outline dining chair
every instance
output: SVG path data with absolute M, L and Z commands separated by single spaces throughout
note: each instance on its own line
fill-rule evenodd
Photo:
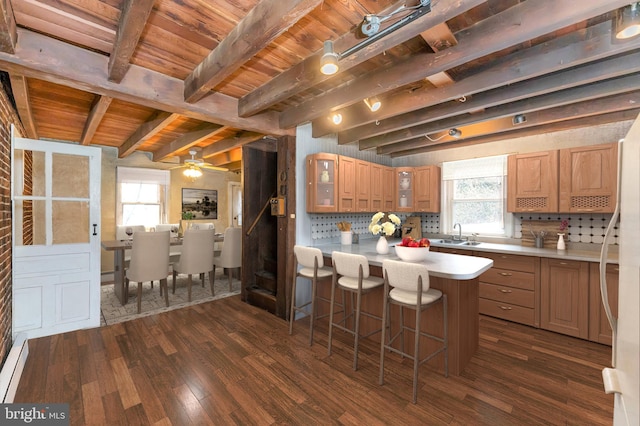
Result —
M 335 251 L 332 253 L 333 275 L 331 292 L 328 346 L 328 355 L 331 355 L 333 330 L 334 327 L 344 331 L 354 336 L 354 354 L 353 369 L 357 371 L 359 338 L 370 336 L 381 331 L 381 329 L 376 329 L 360 337 L 360 320 L 364 316 L 382 321 L 380 317 L 361 310 L 362 296 L 385 284 L 381 277 L 370 276 L 369 264 L 367 258 L 363 255 Z M 353 329 L 347 327 L 347 320 L 353 316 L 353 303 L 351 303 L 351 314 L 346 315 L 346 307 L 345 292 L 349 292 L 351 296 L 356 295 L 354 326 Z M 335 309 L 335 292 L 336 288 L 343 290 L 342 301 L 342 307 L 343 319 L 334 323 Z
M 167 277 L 169 274 L 169 261 L 170 231 L 163 231 L 161 232 L 138 232 L 133 234 L 132 248 L 130 265 L 126 272 L 126 288 L 128 292 L 128 282 L 133 281 L 138 283 L 137 296 L 137 310 L 139 314 L 141 310 L 142 282 L 160 280 L 160 287 L 164 290 L 166 306 L 169 306 L 167 284 Z
M 171 237 L 177 237 L 177 231 L 179 228 L 179 223 L 174 223 L 170 224 L 160 224 L 156 225 L 156 232 L 161 231 L 170 231 L 175 228 L 176 232 L 174 233 L 170 233 Z M 179 260 L 181 252 L 181 246 L 170 246 L 170 262 L 173 266 Z
M 212 283 L 214 270 L 212 262 L 214 250 L 214 229 L 190 229 L 184 233 L 182 248 L 182 253 L 179 258 L 178 262 L 173 265 L 173 293 L 175 294 L 177 274 L 187 274 L 188 300 L 190 303 L 192 295 L 192 274 L 200 274 L 203 286 L 205 273 L 209 273 L 209 279 Z M 212 295 L 214 295 L 213 285 L 211 285 Z
M 429 271 L 426 265 L 395 260 L 385 259 L 382 264 L 384 279 L 383 312 L 383 325 L 381 339 L 379 374 L 379 385 L 384 384 L 384 361 L 385 349 L 413 360 L 413 395 L 412 402 L 416 404 L 417 398 L 418 367 L 443 351 L 444 353 L 445 377 L 448 377 L 448 337 L 447 296 L 439 290 L 430 288 Z M 421 312 L 441 301 L 443 305 L 443 338 L 421 331 Z M 421 360 L 420 355 L 420 336 L 429 338 L 442 343 L 440 347 Z M 394 336 L 391 332 L 390 309 L 391 304 L 399 306 L 400 310 L 398 330 Z M 409 330 L 413 332 L 414 336 L 413 354 L 407 352 L 404 345 L 404 330 Z M 404 308 L 415 310 L 415 324 L 413 328 L 404 324 Z M 392 344 L 400 337 L 399 347 Z M 387 340 L 386 332 L 388 328 L 389 335 Z
M 242 264 L 242 229 L 235 227 L 229 227 L 225 229 L 224 238 L 224 242 L 219 256 L 215 256 L 213 259 L 213 264 L 214 278 L 215 280 L 215 271 L 216 267 L 226 268 L 227 269 L 229 284 L 229 291 L 232 291 L 232 280 L 233 274 L 232 269 L 241 268 Z M 214 280 L 211 279 L 212 292 L 213 292 Z M 240 279 L 240 274 L 238 271 L 238 279 Z
M 320 249 L 313 247 L 308 247 L 300 245 L 294 245 L 294 277 L 292 287 L 289 326 L 289 334 L 291 335 L 293 331 L 293 325 L 296 313 L 299 312 L 307 313 L 304 308 L 310 305 L 311 309 L 309 315 L 310 319 L 309 332 L 309 345 L 313 345 L 313 331 L 314 321 L 316 314 L 316 300 L 318 299 L 317 290 L 317 284 L 318 280 L 329 279 L 333 274 L 332 268 L 324 266 L 323 256 Z M 296 305 L 296 298 L 297 278 L 300 277 L 310 279 L 311 285 L 311 296 L 310 300 L 300 305 Z M 298 265 L 303 267 L 298 271 Z
M 201 230 L 206 229 L 210 229 L 215 230 L 215 226 L 213 222 L 209 222 L 207 223 L 192 223 L 191 229 Z

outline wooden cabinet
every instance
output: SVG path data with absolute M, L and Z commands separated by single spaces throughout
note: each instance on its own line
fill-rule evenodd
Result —
M 612 344 L 612 331 L 605 313 L 602 301 L 600 286 L 600 271 L 598 263 L 590 263 L 589 288 L 590 295 L 589 300 L 589 340 L 600 343 L 610 345 Z M 619 265 L 609 264 L 606 267 L 606 278 L 608 293 L 609 304 L 614 317 L 618 317 L 618 294 L 619 272 Z
M 356 164 L 357 160 L 349 157 L 342 156 L 338 156 L 338 212 L 356 212 Z
M 410 167 L 399 167 L 395 169 L 396 204 L 396 211 L 414 212 L 414 168 Z
M 541 328 L 585 339 L 589 337 L 589 262 L 542 258 L 541 263 L 541 290 L 540 294 L 541 322 Z
M 539 288 L 539 274 L 538 276 L 540 258 L 526 256 L 481 252 L 477 252 L 476 255 L 493 259 L 494 263 L 493 267 L 481 275 L 479 279 L 479 310 L 481 314 L 492 316 L 532 326 L 539 327 L 540 318 L 536 295 Z
M 507 161 L 508 166 L 507 203 L 507 210 L 511 212 L 558 212 L 558 150 L 544 152 L 525 154 L 509 155 Z
M 338 158 L 337 154 L 318 153 L 307 156 L 306 161 L 307 201 L 306 206 L 307 212 L 319 213 L 326 212 L 336 212 L 338 208 L 337 185 L 337 169 Z
M 373 208 L 373 211 L 382 211 L 389 212 L 394 210 L 396 205 L 395 175 L 395 169 L 392 167 L 384 166 L 383 169 L 383 207 L 380 209 Z
M 616 200 L 617 170 L 617 156 L 618 144 L 608 144 L 564 149 L 560 150 L 560 203 L 559 208 L 561 212 L 592 213 L 610 213 L 614 211 Z
M 356 212 L 369 212 L 372 210 L 370 202 L 371 174 L 371 163 L 360 160 L 355 160 L 356 179 L 355 190 L 356 197 L 355 200 Z
M 372 212 L 376 212 L 380 211 L 387 212 L 395 210 L 395 173 L 394 168 L 374 163 L 370 163 L 370 209 Z
M 414 201 L 415 207 L 414 211 L 423 212 L 440 212 L 440 168 L 437 166 L 425 166 L 414 168 Z

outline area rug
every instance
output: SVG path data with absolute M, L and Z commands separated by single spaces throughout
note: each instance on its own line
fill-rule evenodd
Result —
M 215 296 L 212 297 L 208 275 L 203 288 L 199 277 L 193 277 L 192 288 L 192 301 L 188 302 L 187 275 L 178 275 L 175 294 L 172 293 L 172 278 L 168 277 L 169 299 L 169 307 L 165 306 L 164 296 L 160 296 L 159 282 L 155 282 L 152 289 L 150 282 L 144 283 L 142 292 L 141 313 L 137 314 L 137 283 L 131 283 L 128 303 L 123 306 L 115 296 L 113 284 L 101 285 L 101 326 L 109 325 L 185 307 L 240 294 L 241 282 L 235 277 L 232 281 L 232 291 L 229 291 L 228 277 L 218 270 L 215 279 Z

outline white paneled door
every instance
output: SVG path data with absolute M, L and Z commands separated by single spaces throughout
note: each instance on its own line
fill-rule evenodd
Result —
M 100 324 L 100 186 L 101 149 L 92 147 L 12 137 L 13 265 L 13 335 L 23 332 L 30 338 L 55 334 L 83 328 L 96 327 Z

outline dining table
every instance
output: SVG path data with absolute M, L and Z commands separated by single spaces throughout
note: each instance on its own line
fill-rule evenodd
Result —
M 114 256 L 114 293 L 123 306 L 127 303 L 129 295 L 128 289 L 126 288 L 125 269 L 125 251 L 132 248 L 133 243 L 131 238 L 127 240 L 105 240 L 101 242 L 101 247 L 106 251 L 112 251 Z M 182 237 L 170 237 L 170 246 L 178 246 L 182 245 Z M 224 234 L 216 234 L 214 241 L 217 242 L 224 242 Z

